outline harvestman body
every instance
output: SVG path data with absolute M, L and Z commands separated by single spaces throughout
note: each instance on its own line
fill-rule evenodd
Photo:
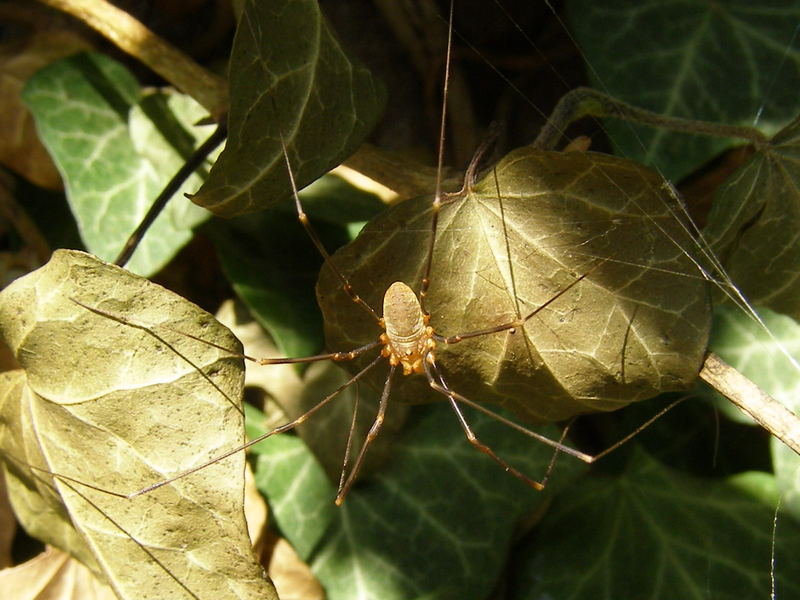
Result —
M 402 365 L 404 375 L 415 373 L 420 374 L 424 372 L 423 362 L 427 360 L 432 363 L 434 358 L 432 353 L 435 347 L 433 328 L 429 324 L 430 316 L 424 313 L 416 296 L 409 286 L 401 282 L 395 282 L 389 287 L 384 296 L 382 325 L 386 332 L 380 335 L 380 341 L 385 345 L 380 354 L 388 359 L 392 366 Z

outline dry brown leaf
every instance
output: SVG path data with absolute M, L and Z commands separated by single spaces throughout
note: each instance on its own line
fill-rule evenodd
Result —
M 324 590 L 307 564 L 303 562 L 289 542 L 284 538 L 279 538 L 274 541 L 271 555 L 267 569 L 268 573 L 274 584 L 281 600 L 324 600 L 326 596 Z
M 64 552 L 49 546 L 45 551 L 32 559 L 20 565 L 0 571 L 0 588 L 3 592 L 3 597 L 18 600 L 116 600 L 116 596 L 111 589 L 96 578 L 90 570 Z
M 64 57 L 89 48 L 89 44 L 76 33 L 68 30 L 41 30 L 33 33 L 23 40 L 15 39 L 0 45 L 0 163 L 4 164 L 35 184 L 50 189 L 61 189 L 60 177 L 46 149 L 39 140 L 32 117 L 21 100 L 21 93 L 28 78 L 44 66 Z

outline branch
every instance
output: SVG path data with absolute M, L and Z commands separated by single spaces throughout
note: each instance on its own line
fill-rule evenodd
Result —
M 44 4 L 70 14 L 98 32 L 118 46 L 123 51 L 137 59 L 178 89 L 191 96 L 207 109 L 216 121 L 228 110 L 227 82 L 199 65 L 187 55 L 158 36 L 129 14 L 103 0 L 38 0 Z
M 759 387 L 713 353 L 708 353 L 699 377 L 723 395 L 796 453 L 800 454 L 800 419 L 791 411 L 763 391 Z

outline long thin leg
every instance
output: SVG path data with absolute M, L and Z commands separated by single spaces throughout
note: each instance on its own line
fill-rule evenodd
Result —
M 317 362 L 327 360 L 333 360 L 338 362 L 352 360 L 364 353 L 381 345 L 380 340 L 343 352 L 324 353 L 307 357 L 291 357 L 259 358 L 236 352 L 223 346 L 181 330 L 164 325 L 157 325 L 161 328 L 226 352 L 232 356 L 244 359 L 261 365 L 292 364 Z M 163 343 L 170 345 L 152 330 L 152 325 L 141 324 L 106 310 L 88 305 L 74 298 L 70 298 L 71 301 L 92 312 L 132 327 L 145 331 Z
M 287 150 L 282 134 L 280 137 L 280 143 L 287 169 L 288 176 L 291 186 L 298 219 L 312 242 L 324 260 L 330 267 L 342 283 L 342 289 L 347 293 L 351 300 L 367 312 L 380 325 L 381 319 L 374 309 L 367 304 L 354 290 L 348 279 L 345 276 L 336 266 L 332 261 L 330 255 L 322 243 L 316 232 L 311 226 L 302 206 Z
M 397 366 L 392 365 L 389 371 L 380 400 L 377 414 L 373 423 L 364 441 L 352 470 L 346 480 L 344 485 L 340 485 L 335 502 L 337 506 L 341 506 L 345 499 L 360 470 L 368 449 L 371 444 L 379 433 L 385 418 L 391 384 L 391 380 Z
M 129 531 L 118 521 L 114 519 L 81 490 L 79 486 L 87 487 L 102 491 L 106 491 L 88 485 L 73 478 L 57 475 L 64 485 L 69 488 L 115 528 L 134 542 L 153 562 L 161 568 L 164 573 L 193 598 L 201 600 L 200 596 L 196 594 L 169 569 L 147 545 L 140 542 L 133 532 Z M 33 470 L 38 468 L 20 461 L 14 457 L 7 457 Z M 55 489 L 52 483 L 42 478 L 38 478 L 43 484 L 52 489 Z M 126 498 L 125 495 L 109 492 L 112 495 L 121 498 Z M 55 475 L 39 469 L 51 476 Z M 59 494 L 58 490 L 53 492 Z
M 621 446 L 643 431 L 686 398 L 682 397 L 661 410 L 633 431 L 599 453 L 592 455 L 577 450 L 563 443 L 571 423 L 566 426 L 559 441 L 553 440 L 514 422 L 451 389 L 446 383 L 435 361 L 425 360 L 424 365 L 427 379 L 431 388 L 447 397 L 450 404 L 456 414 L 469 442 L 479 450 L 489 456 L 502 467 L 519 479 L 538 490 L 542 490 L 549 479 L 559 453 L 568 454 L 588 464 L 595 462 Z M 467 422 L 460 408 L 459 403 L 469 406 L 487 415 L 527 436 L 552 447 L 556 450 L 541 481 L 535 481 L 511 466 L 477 438 Z
M 528 477 L 501 458 L 488 446 L 479 440 L 470 427 L 453 396 L 448 396 L 448 400 L 456 415 L 468 441 L 476 448 L 491 458 L 502 467 L 505 471 L 510 473 L 522 481 L 535 489 L 540 491 L 544 489 L 544 483 L 536 481 Z
M 186 332 L 164 325 L 158 325 L 163 329 L 180 335 L 226 352 L 232 357 L 242 358 L 260 365 L 292 364 L 317 362 L 327 360 L 341 361 L 352 360 L 365 353 L 382 345 L 378 340 L 346 352 L 326 353 L 308 357 L 257 358 L 235 352 L 226 347 Z M 143 331 L 157 340 L 184 360 L 206 379 L 210 386 L 214 388 L 225 400 L 241 414 L 244 413 L 236 401 L 228 396 L 202 369 L 193 363 L 189 357 L 182 353 L 173 344 L 153 330 L 153 326 L 139 323 L 106 310 L 88 305 L 74 298 L 70 298 L 71 301 L 89 311 L 120 323 Z
M 426 373 L 430 387 L 436 391 L 453 400 L 467 405 L 527 436 L 577 458 L 587 463 L 591 463 L 595 459 L 590 455 L 579 451 L 571 447 L 562 445 L 555 441 L 543 435 L 526 428 L 480 404 L 456 392 L 448 387 L 441 376 L 437 366 L 430 367 L 426 361 Z M 438 383 L 430 369 L 436 368 L 436 373 L 440 380 Z
M 674 401 L 659 411 L 642 424 L 638 426 L 635 430 L 625 436 L 607 448 L 596 454 L 592 458 L 592 462 L 596 461 L 600 459 L 621 446 L 640 433 L 676 406 L 685 400 L 690 396 L 684 396 Z
M 546 486 L 553 471 L 558 458 L 561 454 L 560 447 L 556 447 L 554 450 L 547 468 L 540 482 L 543 488 Z M 563 446 L 569 430 L 574 421 L 573 417 L 562 430 L 562 434 L 558 442 L 559 446 Z
M 357 381 L 367 372 L 384 358 L 379 354 L 373 361 L 350 379 L 324 398 L 310 409 L 293 420 L 259 436 L 236 448 L 179 474 L 151 485 L 126 496 L 128 498 L 136 497 L 169 484 L 177 480 L 187 476 L 248 448 L 270 437 L 293 429 L 304 422 L 342 392 L 346 388 Z
M 337 491 L 337 496 L 340 494 L 344 486 L 352 448 L 352 443 L 357 423 L 357 419 L 359 400 L 358 384 L 356 382 L 356 392 L 353 410 L 353 416 L 348 434 L 339 483 Z
M 445 63 L 445 73 L 442 96 L 442 104 L 437 165 L 436 187 L 432 206 L 431 231 L 426 258 L 426 263 L 419 293 L 419 297 L 423 312 L 427 313 L 425 306 L 425 300 L 430 284 L 431 269 L 438 225 L 438 219 L 441 208 L 442 185 L 447 105 L 452 43 L 453 23 L 454 2 L 451 0 L 449 9 L 448 32 Z
M 449 402 L 463 430 L 468 441 L 477 449 L 491 458 L 506 471 L 510 473 L 525 483 L 537 490 L 545 489 L 543 484 L 528 477 L 501 458 L 488 446 L 481 441 L 472 430 L 462 412 L 456 400 L 457 395 L 449 389 L 435 363 L 432 363 L 426 370 L 429 382 L 432 388 L 447 396 Z M 432 370 L 436 375 L 438 382 L 434 381 Z

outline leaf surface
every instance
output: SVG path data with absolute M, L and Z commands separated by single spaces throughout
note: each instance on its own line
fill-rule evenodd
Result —
M 226 348 L 237 348 L 236 339 L 207 313 L 178 296 L 146 280 L 78 251 L 57 251 L 46 266 L 13 283 L 0 294 L 0 323 L 5 340 L 14 350 L 23 370 L 3 376 L 2 447 L 13 502 L 19 517 L 31 533 L 77 556 L 110 584 L 121 598 L 275 598 L 252 552 L 243 516 L 244 456 L 240 453 L 166 486 L 134 498 L 122 498 L 108 493 L 129 494 L 239 446 L 244 438 L 240 402 L 243 372 L 241 360 L 208 345 L 198 343 L 179 331 L 205 338 Z
M 630 103 L 664 115 L 746 126 L 754 124 L 770 136 L 796 115 L 796 91 L 800 83 L 800 57 L 795 46 L 796 24 L 800 16 L 799 5 L 778 0 L 754 3 L 743 0 L 729 0 L 714 3 L 648 0 L 637 4 L 634 11 L 625 3 L 600 3 L 587 0 L 571 0 L 568 4 L 570 21 L 579 44 L 591 65 L 590 76 L 598 89 Z M 648 165 L 656 165 L 671 181 L 680 179 L 737 141 L 674 133 L 610 120 L 604 124 L 620 154 Z
M 800 247 L 796 233 L 800 227 L 800 117 L 790 124 L 759 150 L 718 189 L 704 234 L 733 281 L 752 304 L 760 305 L 800 319 Z
M 505 331 L 437 347 L 436 355 L 452 388 L 478 400 L 502 404 L 528 420 L 557 421 L 583 412 L 612 410 L 660 392 L 687 388 L 696 377 L 705 352 L 710 322 L 709 299 L 705 281 L 684 249 L 694 245 L 677 207 L 656 173 L 622 159 L 594 153 L 556 153 L 523 148 L 509 154 L 493 171 L 466 193 L 447 197 L 440 216 L 427 305 L 435 331 L 446 337 L 513 322 L 565 292 L 512 333 Z M 399 204 L 368 224 L 356 241 L 335 254 L 334 261 L 358 292 L 380 315 L 383 292 L 395 281 L 403 281 L 417 291 L 420 286 L 430 234 L 431 199 L 423 198 Z M 329 267 L 322 270 L 316 291 L 325 317 L 327 346 L 341 351 L 375 340 L 381 331 L 344 293 Z M 431 391 L 423 377 L 408 377 L 399 382 L 392 396 L 406 403 L 443 399 Z
M 560 497 L 530 541 L 519 548 L 516 589 L 521 590 L 520 599 L 556 597 L 565 599 L 674 598 L 698 598 L 735 599 L 770 595 L 773 564 L 776 578 L 775 597 L 795 597 L 800 591 L 796 575 L 800 525 L 782 510 L 777 517 L 774 558 L 772 552 L 774 515 L 777 498 L 772 477 L 764 473 L 745 473 L 723 480 L 702 480 L 671 471 L 646 454 L 638 451 L 623 476 L 588 478 Z
M 315 0 L 263 2 L 249 0 L 245 4 L 234 41 L 230 65 L 231 104 L 228 122 L 228 143 L 203 186 L 192 200 L 222 217 L 259 211 L 290 197 L 292 191 L 281 143 L 285 142 L 297 187 L 302 188 L 344 160 L 361 142 L 377 119 L 383 104 L 384 92 L 366 69 L 348 56 L 328 25 Z
M 119 63 L 101 54 L 79 54 L 50 65 L 29 80 L 24 91 L 24 100 L 34 116 L 39 134 L 52 156 L 66 185 L 68 200 L 86 248 L 102 258 L 113 260 L 163 187 L 191 153 L 197 140 L 204 140 L 210 133 L 209 127 L 194 125 L 206 112 L 189 97 L 174 93 L 144 95 L 132 74 Z M 195 173 L 179 190 L 153 225 L 127 267 L 132 271 L 146 275 L 155 273 L 192 237 L 192 228 L 207 218 L 208 214 L 183 197 L 183 192 L 196 190 L 202 179 Z

